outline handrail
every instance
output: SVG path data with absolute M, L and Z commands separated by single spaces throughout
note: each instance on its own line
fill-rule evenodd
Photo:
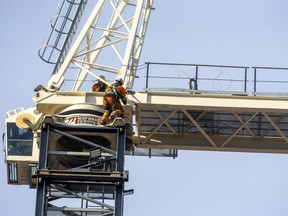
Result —
M 228 65 L 197 64 L 178 63 L 160 62 L 145 62 L 147 70 L 146 73 L 146 80 L 145 89 L 158 89 L 162 88 L 167 90 L 167 88 L 173 89 L 182 88 L 189 90 L 193 90 L 209 92 L 243 92 L 244 95 L 254 95 L 280 96 L 288 96 L 288 86 L 283 88 L 278 88 L 274 86 L 269 87 L 269 82 L 281 86 L 288 84 L 288 76 L 282 71 L 287 72 L 288 68 L 282 67 L 255 67 Z M 219 86 L 229 85 L 226 89 L 213 89 L 213 83 L 218 83 Z M 181 81 L 182 80 L 189 80 L 189 86 L 185 87 Z M 185 76 L 179 76 L 178 72 L 183 72 Z M 160 86 L 167 81 L 168 86 Z M 161 82 L 156 82 L 155 79 L 161 79 Z M 182 84 L 180 86 L 175 84 L 177 82 Z M 227 76 L 221 76 L 224 72 Z M 176 70 L 170 69 L 174 66 Z M 262 83 L 266 84 L 260 88 Z M 170 67 L 168 71 L 166 66 Z M 287 89 L 287 94 L 285 93 L 285 89 Z M 158 69 L 154 69 L 157 65 Z M 279 73 L 279 76 L 275 75 Z M 153 79 L 155 84 L 153 85 Z

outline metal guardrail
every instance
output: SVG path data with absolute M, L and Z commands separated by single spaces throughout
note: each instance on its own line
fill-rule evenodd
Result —
M 286 96 L 288 93 L 288 68 L 272 67 L 252 67 L 254 74 L 253 85 L 254 83 L 253 90 L 253 94 L 260 94 L 258 93 L 264 94 L 269 95 L 269 91 L 271 91 L 274 93 L 281 96 Z M 264 84 L 265 86 L 261 88 L 260 84 Z M 264 92 L 260 92 L 264 90 L 266 90 Z M 273 89 L 276 91 L 272 91 Z M 285 88 L 286 85 L 286 90 Z M 282 93 L 287 93 L 285 94 Z
M 144 91 L 163 91 L 193 93 L 213 93 L 228 94 L 251 95 L 280 96 L 288 97 L 288 68 L 272 67 L 253 67 L 243 66 L 221 65 L 192 64 L 170 63 L 150 62 L 146 62 L 146 82 Z

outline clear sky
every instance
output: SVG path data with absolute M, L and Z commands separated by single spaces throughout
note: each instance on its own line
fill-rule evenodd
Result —
M 191 151 L 180 151 L 178 159 L 158 158 L 127 157 L 125 166 L 131 175 L 125 188 L 135 190 L 135 194 L 125 198 L 125 204 L 124 215 L 129 216 L 187 215 L 208 216 L 214 215 L 229 216 L 253 216 L 257 215 L 266 216 L 286 216 L 288 212 L 288 168 L 288 155 L 280 154 L 232 153 Z M 155 0 L 155 9 L 152 13 L 140 64 L 148 61 L 186 63 L 232 65 L 288 67 L 288 0 L 189 0 L 173 1 Z M 4 132 L 4 127 L 5 112 L 21 106 L 25 108 L 35 106 L 31 98 L 34 94 L 34 88 L 39 84 L 46 85 L 52 70 L 47 64 L 41 61 L 37 54 L 49 25 L 50 20 L 57 5 L 57 1 L 40 0 L 1 0 L 0 5 L 1 18 L 0 22 L 1 78 L 0 90 L 2 99 L 0 121 L 0 132 Z M 34 215 L 36 190 L 31 190 L 26 186 L 9 186 L 6 182 L 6 167 L 3 151 L 0 155 L 0 215 L 16 216 L 20 215 L 27 216 Z

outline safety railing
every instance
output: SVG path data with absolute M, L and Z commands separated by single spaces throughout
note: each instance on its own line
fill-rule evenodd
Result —
M 252 67 L 253 71 L 253 90 L 252 94 L 255 95 L 263 95 L 270 96 L 268 95 L 277 96 L 288 96 L 288 68 L 272 67 Z
M 266 67 L 254 67 L 242 66 L 220 65 L 192 64 L 170 63 L 150 62 L 146 62 L 145 91 L 163 91 L 191 93 L 207 93 L 253 95 L 288 96 L 288 68 Z
M 38 52 L 39 57 L 44 61 L 50 64 L 55 64 L 54 71 L 53 69 L 53 74 L 57 73 L 57 72 L 64 60 L 66 56 L 71 44 L 82 15 L 88 0 L 59 0 L 59 4 L 56 13 L 53 17 L 50 22 L 51 27 L 45 37 L 43 44 L 40 48 Z

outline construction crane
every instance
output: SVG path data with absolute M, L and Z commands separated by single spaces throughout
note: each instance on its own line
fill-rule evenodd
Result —
M 85 8 L 87 0 L 79 1 L 60 1 L 58 12 L 51 21 L 52 30 L 47 36 L 47 41 L 39 51 L 39 56 L 45 61 L 55 65 L 51 78 L 46 86 L 39 85 L 35 89 L 36 95 L 34 99 L 36 106 L 27 110 L 17 109 L 7 112 L 6 127 L 6 158 L 9 184 L 26 184 L 33 188 L 37 188 L 36 215 L 46 215 L 51 213 L 99 215 L 123 215 L 123 201 L 124 195 L 133 193 L 133 190 L 124 190 L 124 182 L 128 181 L 128 172 L 124 170 L 124 159 L 125 151 L 131 154 L 133 145 L 132 111 L 133 107 L 131 103 L 124 107 L 125 112 L 123 118 L 116 118 L 111 126 L 104 127 L 98 124 L 99 120 L 103 113 L 102 97 L 104 93 L 84 92 L 80 90 L 88 78 L 101 79 L 100 75 L 104 74 L 107 80 L 114 81 L 116 77 L 125 80 L 123 84 L 127 92 L 132 89 L 151 10 L 153 1 L 114 1 L 102 0 L 98 1 L 72 46 L 73 38 Z M 81 205 L 77 207 L 60 207 L 54 202 L 62 199 L 81 199 Z M 114 206 L 110 201 L 115 199 Z M 62 100 L 57 102 L 53 99 Z
M 49 63 L 55 64 L 52 76 L 47 85 L 36 87 L 35 108 L 25 110 L 17 109 L 7 113 L 7 131 L 13 132 L 6 140 L 8 175 L 10 184 L 28 184 L 32 188 L 37 186 L 37 194 L 36 215 L 42 215 L 46 212 L 78 213 L 89 212 L 90 214 L 123 215 L 123 196 L 133 191 L 124 190 L 124 182 L 128 180 L 128 174 L 124 169 L 124 152 L 131 155 L 131 149 L 127 143 L 127 133 L 135 116 L 136 126 L 135 133 L 132 137 L 132 144 L 137 146 L 134 152 L 137 156 L 137 148 L 156 149 L 167 149 L 175 152 L 179 149 L 252 152 L 278 152 L 287 153 L 287 142 L 285 126 L 278 123 L 286 122 L 286 100 L 267 97 L 252 97 L 234 94 L 224 95 L 207 94 L 197 90 L 190 90 L 183 93 L 162 91 L 146 88 L 144 92 L 138 92 L 129 96 L 129 102 L 125 109 L 124 123 L 120 118 L 120 124 L 104 127 L 95 125 L 100 115 L 95 112 L 103 113 L 102 104 L 102 93 L 93 93 L 80 90 L 85 88 L 85 81 L 91 77 L 98 79 L 100 74 L 104 74 L 112 82 L 116 76 L 122 77 L 128 91 L 132 90 L 143 42 L 153 1 L 137 1 L 133 3 L 125 1 L 98 1 L 91 15 L 71 47 L 70 42 L 76 27 L 73 25 L 69 28 L 70 34 L 56 28 L 57 23 L 52 25 L 56 39 L 51 45 L 49 39 L 39 52 L 40 56 Z M 87 202 L 78 208 L 54 206 L 50 200 L 73 197 Z M 106 52 L 106 48 L 112 49 L 120 60 L 118 67 L 108 66 L 101 63 L 101 54 L 112 56 L 110 50 Z M 77 4 L 75 16 L 64 21 L 73 20 L 72 24 L 77 25 L 76 21 L 85 7 L 85 0 Z M 111 6 L 112 16 L 108 23 L 103 24 L 100 18 L 106 6 Z M 77 125 L 67 125 L 67 118 L 80 118 L 86 120 Z M 219 123 L 233 122 L 234 128 L 227 131 L 219 127 Z M 123 17 L 126 7 L 135 9 L 131 16 Z M 63 46 L 59 48 L 58 43 L 63 34 L 68 36 L 63 39 Z M 115 199 L 115 206 L 101 201 Z M 55 51 L 57 57 L 55 62 L 50 58 Z M 118 48 L 124 48 L 122 58 Z M 75 70 L 70 77 L 68 69 Z M 63 2 L 70 6 L 75 5 L 71 2 Z M 125 40 L 125 45 L 115 45 Z M 96 40 L 92 40 L 95 34 L 99 34 Z M 72 82 L 71 86 L 63 83 Z M 273 138 L 275 143 L 269 142 Z M 12 149 L 14 143 L 17 148 Z M 114 59 L 108 62 L 115 63 Z M 53 49 L 46 51 L 48 47 Z M 48 53 L 49 57 L 44 56 Z

